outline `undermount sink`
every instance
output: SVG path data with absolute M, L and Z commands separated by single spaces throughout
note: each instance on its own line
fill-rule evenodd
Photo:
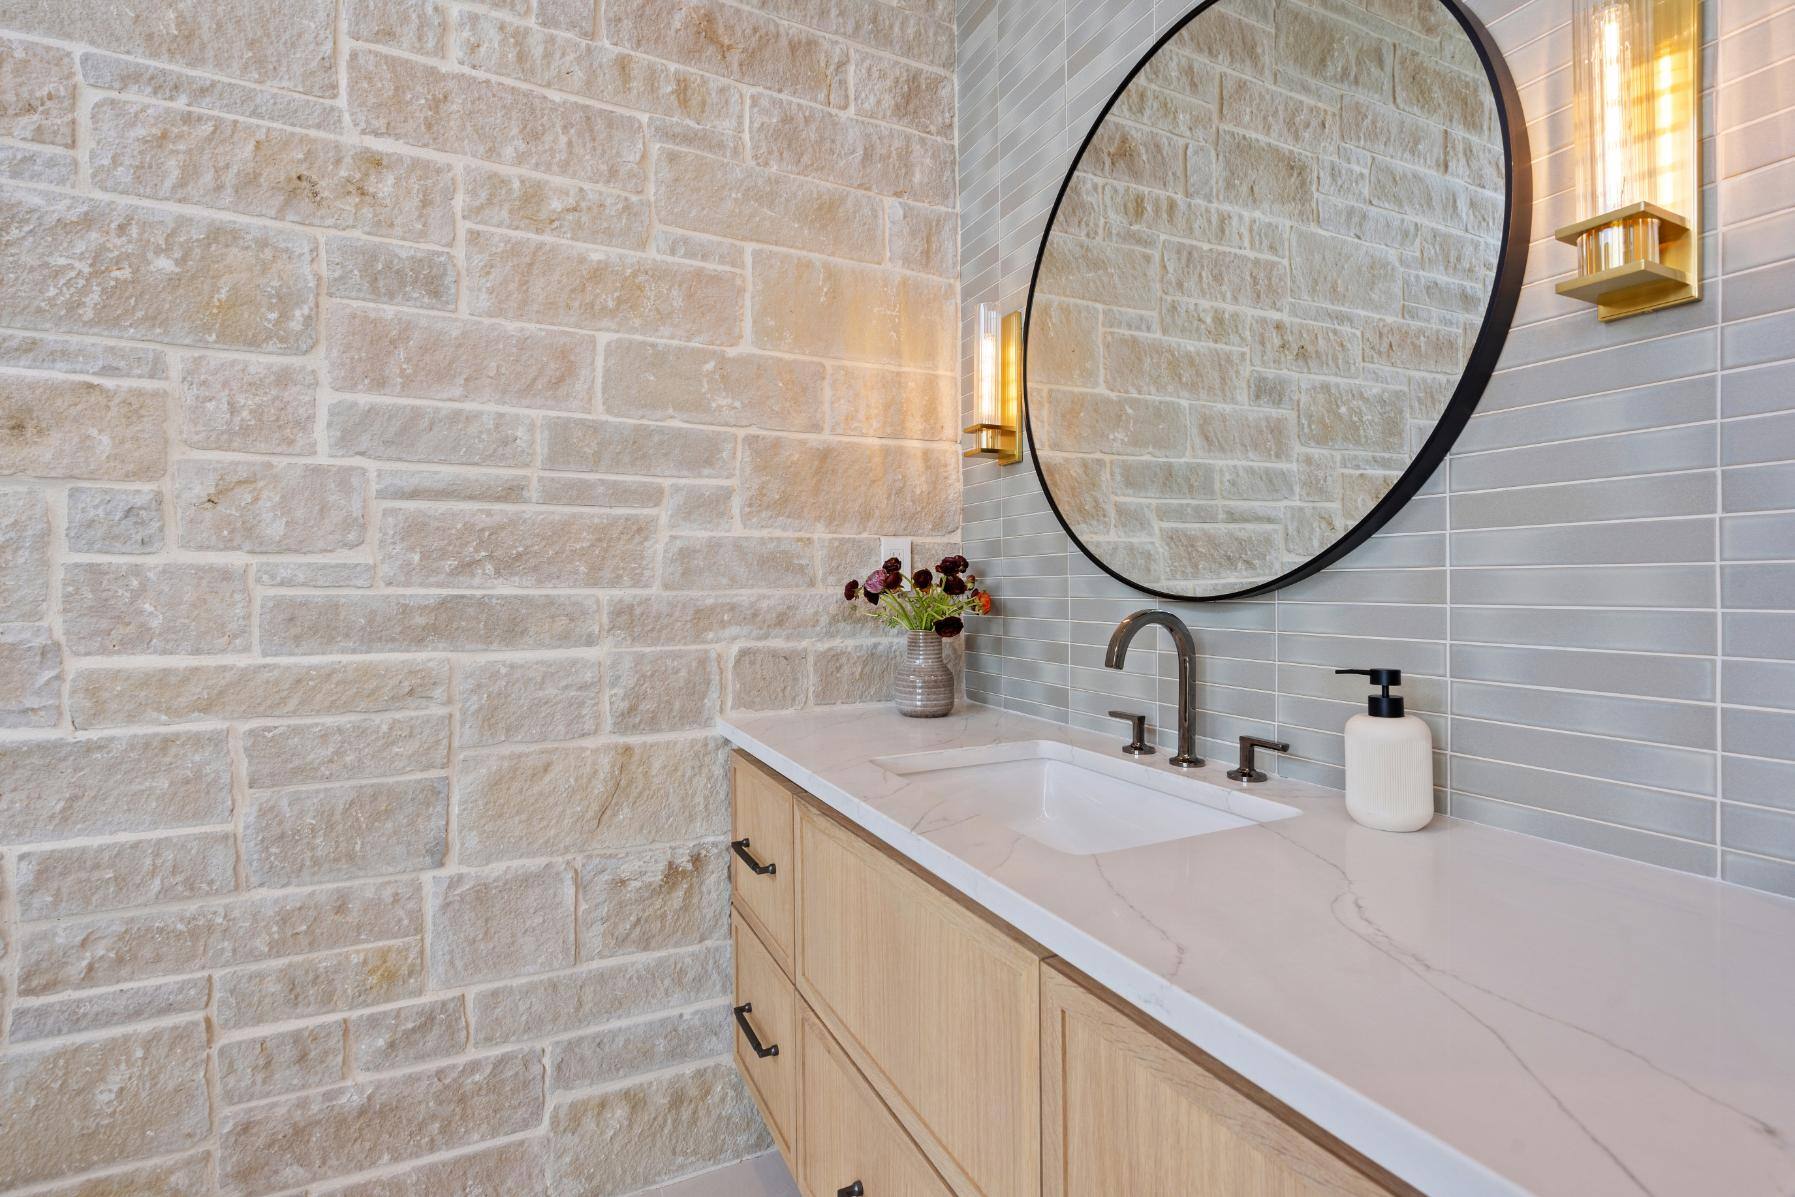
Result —
M 1300 814 L 1293 807 L 1130 760 L 1121 760 L 1055 741 L 1039 740 L 879 758 L 871 762 L 890 773 L 913 778 L 954 796 L 954 807 L 977 813 L 1063 854 L 1088 856 L 1242 828 Z

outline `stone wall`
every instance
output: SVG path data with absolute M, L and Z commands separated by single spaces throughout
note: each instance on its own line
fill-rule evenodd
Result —
M 1029 418 L 1050 492 L 1083 545 L 1125 576 L 1158 589 L 1205 596 L 1243 589 L 1300 566 L 1342 536 L 1387 493 L 1438 422 L 1473 346 L 1493 285 L 1502 225 L 1503 159 L 1495 99 L 1469 37 L 1440 5 L 1376 6 L 1345 0 L 1220 0 L 1183 26 L 1120 95 L 1080 160 L 1045 244 L 1031 323 Z
M 1795 429 L 1795 0 L 1712 0 L 1704 5 L 1703 300 L 1608 325 L 1554 288 L 1574 271 L 1574 253 L 1550 234 L 1580 216 L 1575 190 L 1568 4 L 1560 0 L 1464 0 L 1508 59 L 1532 148 L 1535 198 L 1526 284 L 1495 375 L 1447 463 L 1385 530 L 1333 568 L 1261 601 L 1171 605 L 1198 634 L 1200 732 L 1208 756 L 1231 762 L 1241 733 L 1289 741 L 1293 750 L 1267 767 L 1336 787 L 1342 782 L 1343 724 L 1362 705 L 1363 679 L 1335 677 L 1335 666 L 1402 667 L 1410 706 L 1433 726 L 1438 805 L 1455 816 L 1795 897 Z M 1141 53 L 1191 7 L 1188 0 L 961 0 L 958 63 L 965 304 L 1022 305 L 1048 207 L 1093 116 Z M 1175 725 L 1172 654 L 1136 651 L 1125 674 L 1102 668 L 1102 646 L 1117 619 L 1147 603 L 1070 547 L 1028 466 L 1000 469 L 984 460 L 965 467 L 965 547 L 1002 601 L 1001 616 L 970 630 L 967 692 L 1005 707 L 1114 732 L 1110 708 L 1149 712 L 1163 739 Z M 1394 0 L 1367 7 L 1395 16 L 1435 0 Z
M 709 730 L 718 710 L 794 708 L 879 694 L 892 645 L 843 610 L 835 580 L 871 567 L 884 534 L 947 542 L 958 528 L 954 29 L 944 4 L 866 0 L 547 0 L 0 0 L 0 978 L 0 1191 L 82 1193 L 622 1194 L 768 1145 L 729 1063 L 725 751 Z

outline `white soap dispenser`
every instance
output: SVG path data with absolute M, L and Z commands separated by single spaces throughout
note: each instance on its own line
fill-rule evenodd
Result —
M 1404 713 L 1403 698 L 1390 695 L 1390 687 L 1402 684 L 1400 669 L 1339 669 L 1335 673 L 1365 675 L 1382 693 L 1368 697 L 1366 713 L 1350 717 L 1345 728 L 1346 805 L 1350 816 L 1360 824 L 1378 830 L 1405 832 L 1418 830 L 1430 822 L 1434 814 L 1431 732 L 1424 720 Z

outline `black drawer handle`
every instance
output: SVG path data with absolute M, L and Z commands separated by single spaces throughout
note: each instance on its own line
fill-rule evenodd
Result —
M 765 1058 L 778 1055 L 779 1049 L 777 1044 L 763 1046 L 747 1019 L 747 1015 L 752 1012 L 751 1002 L 733 1008 L 735 1019 L 740 1029 L 758 1058 Z
M 860 1181 L 856 1180 L 848 1186 L 838 1189 L 836 1197 L 864 1197 L 864 1187 Z
M 749 853 L 750 839 L 744 838 L 733 842 L 730 846 L 734 852 L 748 867 L 752 872 L 758 875 L 776 875 L 776 863 L 761 864 Z

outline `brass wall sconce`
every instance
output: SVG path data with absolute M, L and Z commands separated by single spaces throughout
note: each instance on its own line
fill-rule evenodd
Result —
M 1597 304 L 1601 320 L 1607 321 L 1699 299 L 1701 267 L 1699 123 L 1700 71 L 1700 0 L 1575 0 L 1572 33 L 1579 201 L 1583 209 L 1596 214 L 1556 230 L 1556 239 L 1577 247 L 1578 275 L 1557 285 L 1557 293 Z
M 995 305 L 979 304 L 975 334 L 975 368 L 974 421 L 963 430 L 975 436 L 975 444 L 964 456 L 993 455 L 1000 466 L 1020 462 L 1022 315 L 1019 310 L 1000 317 Z

